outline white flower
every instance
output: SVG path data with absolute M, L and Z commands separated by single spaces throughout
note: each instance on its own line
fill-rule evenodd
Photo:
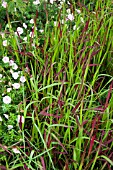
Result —
M 7 88 L 7 92 L 10 92 L 12 89 L 13 88 Z
M 32 30 L 33 29 L 37 30 L 37 27 L 32 26 Z
M 32 32 L 30 32 L 29 36 L 31 37 L 32 36 Z
M 34 32 L 30 32 L 29 36 L 32 37 L 34 37 Z
M 64 5 L 62 4 L 66 1 L 61 0 L 63 1 L 60 1 L 60 5 Z
M 80 17 L 82 23 L 84 23 L 84 21 L 82 17 Z
M 1 73 L 0 75 L 0 79 L 3 77 Z
M 0 123 L 2 121 L 2 117 L 0 115 Z
M 4 1 L 2 4 L 2 5 L 5 9 L 7 6 L 7 2 Z
M 17 29 L 18 34 L 21 35 L 23 32 L 23 28 L 19 27 Z
M 8 84 L 10 86 L 13 84 L 9 81 Z
M 5 38 L 5 35 L 2 31 L 0 34 L 2 37 L 3 38 Z
M 19 89 L 20 88 L 20 84 L 19 83 L 16 83 L 12 84 L 12 85 L 14 89 Z
M 57 21 L 54 21 L 54 26 L 57 26 Z
M 19 74 L 23 71 L 18 71 L 18 75 Z
M 64 24 L 64 20 L 61 20 L 61 23 Z
M 32 4 L 37 5 L 41 3 L 39 2 L 41 1 L 37 0 L 32 2 L 34 3 Z
M 40 29 L 39 31 L 40 33 L 44 32 L 44 30 Z
M 11 68 L 10 71 L 11 74 L 14 72 Z
M 24 123 L 24 117 L 22 115 L 18 115 L 17 120 L 18 123 L 22 123 L 20 122 Z
M 36 44 L 32 43 L 32 47 L 35 47 L 35 45 Z
M 8 130 L 11 130 L 13 127 L 13 125 L 8 125 Z
M 23 22 L 23 26 L 26 30 L 27 26 L 25 23 L 24 24 Z
M 78 9 L 75 9 L 78 14 L 80 14 L 82 12 Z
M 50 0 L 50 3 L 53 4 L 53 1 L 55 0 Z
M 16 63 L 13 63 L 12 66 L 13 69 L 16 70 L 18 69 L 18 67 Z
M 12 60 L 11 61 L 10 59 L 9 64 L 11 67 L 14 63 L 14 61 Z
M 5 96 L 4 98 L 3 96 L 3 101 L 6 105 L 7 104 L 11 103 L 11 98 L 9 96 Z
M 93 11 L 92 13 L 95 14 L 97 13 Z
M 7 40 L 4 40 L 3 42 L 3 46 L 7 46 L 8 44 L 7 45 Z
M 24 37 L 23 40 L 26 41 L 27 41 L 27 37 Z
M 12 75 L 13 78 L 16 79 L 20 76 L 19 75 L 18 72 L 13 72 Z
M 34 22 L 33 18 L 32 20 L 31 18 L 30 23 L 33 24 Z
M 74 25 L 73 28 L 73 30 L 76 30 L 76 25 Z
M 15 32 L 15 35 L 18 36 L 17 32 Z
M 21 153 L 16 147 L 12 149 L 14 153 L 22 154 Z
M 68 19 L 72 21 L 73 19 L 74 21 L 74 17 L 73 14 L 68 14 Z
M 2 114 L 4 115 L 7 120 L 9 117 L 7 114 Z
M 72 10 L 68 9 L 66 10 L 69 15 L 71 12 L 71 11 Z
M 25 76 L 21 76 L 20 79 L 21 82 L 24 83 L 26 81 Z
M 6 57 L 3 57 L 2 61 L 5 63 L 9 63 L 9 57 L 5 56 Z

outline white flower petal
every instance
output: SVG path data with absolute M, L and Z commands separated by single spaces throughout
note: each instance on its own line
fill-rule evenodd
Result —
M 7 2 L 4 1 L 2 4 L 2 5 L 5 9 L 7 6 Z
M 18 72 L 12 72 L 12 77 L 15 79 L 17 79 L 19 76 Z
M 37 5 L 41 3 L 39 2 L 41 1 L 37 0 L 32 2 L 34 3 L 32 4 Z
M 7 92 L 10 92 L 12 89 L 13 88 L 7 88 Z
M 26 81 L 25 76 L 21 76 L 20 79 L 21 82 L 24 83 Z
M 23 22 L 23 26 L 26 30 L 27 26 L 25 23 L 24 24 Z
M 0 118 L 0 122 L 2 122 L 3 121 L 1 115 Z
M 32 18 L 30 21 L 31 24 L 34 24 L 34 20 Z
M 73 19 L 74 21 L 74 17 L 73 14 L 68 14 L 68 19 L 72 21 Z
M 18 34 L 21 35 L 23 32 L 23 28 L 19 27 L 17 29 Z
M 22 115 L 18 115 L 17 120 L 18 123 L 22 122 L 23 124 L 24 122 L 24 117 Z
M 2 114 L 4 115 L 7 120 L 9 117 L 7 114 Z
M 9 57 L 5 56 L 4 56 L 2 60 L 4 63 L 9 63 Z
M 12 85 L 14 89 L 19 89 L 20 88 L 20 84 L 19 83 L 16 83 L 12 84 Z
M 5 96 L 4 98 L 3 96 L 3 102 L 6 104 L 10 104 L 11 102 L 11 98 L 9 96 Z
M 13 127 L 13 125 L 8 125 L 8 130 L 11 130 Z
M 0 80 L 3 76 L 2 73 L 1 75 L 0 73 Z
M 8 45 L 7 40 L 4 40 L 3 42 L 3 46 L 7 47 L 6 46 Z
M 21 153 L 16 147 L 12 149 L 14 153 L 22 154 Z

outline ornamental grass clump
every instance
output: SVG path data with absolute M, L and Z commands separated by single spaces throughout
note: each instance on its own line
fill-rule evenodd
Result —
M 23 1 L 19 0 L 11 1 L 8 0 L 1 4 L 0 11 L 4 14 L 2 19 L 0 15 L 1 26 L 0 39 L 0 128 L 0 169 L 31 169 L 58 170 L 62 169 L 79 170 L 101 170 L 112 169 L 113 165 L 113 155 L 112 151 L 113 147 L 113 132 L 112 128 L 113 124 L 113 79 L 111 71 L 107 71 L 112 57 L 112 50 L 113 44 L 111 39 L 113 26 L 112 25 L 113 19 L 112 15 L 113 5 L 111 1 L 103 2 L 102 0 L 93 2 L 88 2 L 61 0 L 56 1 L 54 0 L 46 1 L 37 0 Z

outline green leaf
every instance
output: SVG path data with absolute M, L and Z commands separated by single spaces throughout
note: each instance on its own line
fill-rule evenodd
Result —
M 8 3 L 8 12 L 14 13 L 13 12 L 15 7 L 15 3 L 12 1 Z
M 25 2 L 24 4 L 22 0 L 16 0 L 16 9 L 17 7 L 22 14 L 24 12 L 26 7 Z
M 107 157 L 103 155 L 101 156 L 99 156 L 103 158 L 113 166 L 113 161 L 111 160 Z

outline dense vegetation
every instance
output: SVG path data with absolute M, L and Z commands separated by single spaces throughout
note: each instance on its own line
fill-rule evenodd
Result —
M 27 1 L 17 0 L 8 0 L 0 2 L 0 90 L 0 170 L 6 170 L 22 169 L 31 170 L 111 170 L 113 167 L 113 2 L 110 0 L 105 1 L 101 0 L 95 1 L 53 0 L 31 0 Z

